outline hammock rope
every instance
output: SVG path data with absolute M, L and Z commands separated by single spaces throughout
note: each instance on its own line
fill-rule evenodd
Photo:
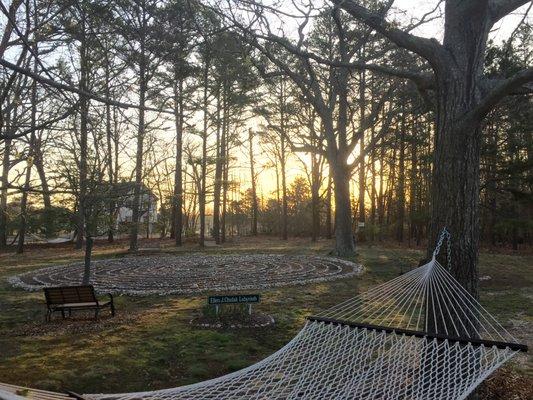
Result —
M 106 395 L 100 394 L 86 395 L 95 400 L 127 400 L 140 399 L 163 400 L 194 399 L 364 399 L 457 400 L 464 399 L 490 374 L 520 351 L 527 351 L 527 346 L 521 344 L 473 297 L 465 290 L 436 259 L 444 240 L 448 240 L 448 266 L 450 262 L 450 235 L 445 229 L 440 237 L 432 259 L 426 264 L 309 318 L 302 330 L 283 348 L 260 362 L 242 370 L 214 379 L 186 386 L 155 391 Z

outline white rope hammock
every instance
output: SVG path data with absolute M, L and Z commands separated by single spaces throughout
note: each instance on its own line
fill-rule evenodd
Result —
M 373 289 L 310 318 L 299 334 L 284 347 L 269 357 L 245 369 L 215 379 L 177 388 L 145 392 L 105 395 L 88 395 L 94 399 L 173 399 L 353 399 L 407 400 L 464 399 L 488 376 L 519 351 L 527 351 L 527 347 L 518 343 L 449 273 L 436 259 L 445 231 L 430 262 Z

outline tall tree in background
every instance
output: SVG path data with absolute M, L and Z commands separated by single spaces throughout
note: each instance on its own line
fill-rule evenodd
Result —
M 19 75 L 13 72 L 3 70 L 2 73 L 3 78 L 0 86 L 1 92 L 0 113 L 0 133 L 3 143 L 2 170 L 0 180 L 1 184 L 0 191 L 0 249 L 5 249 L 7 246 L 7 234 L 8 216 L 7 212 L 8 198 L 8 189 L 10 185 L 9 175 L 13 162 L 11 158 L 13 149 L 14 134 L 20 117 L 20 109 L 16 106 L 20 101 L 22 91 L 26 85 L 26 78 Z M 14 0 L 7 11 L 8 20 L 1 38 L 0 45 L 0 57 L 3 57 L 8 49 L 13 34 L 17 34 L 27 40 L 31 26 L 26 23 L 24 28 L 20 29 L 15 24 L 18 10 L 22 3 L 22 0 Z M 27 65 L 28 48 L 24 46 L 17 56 L 16 61 L 17 66 Z
M 20 223 L 18 235 L 17 253 L 21 254 L 24 250 L 24 245 L 27 227 L 27 206 L 30 186 L 34 155 L 34 150 L 36 143 L 37 108 L 38 104 L 37 83 L 34 79 L 31 83 L 31 116 L 30 127 L 31 131 L 28 146 L 27 165 L 25 174 L 23 191 L 20 206 Z M 33 34 L 33 50 L 32 52 L 33 58 L 32 62 L 33 66 L 33 72 L 37 74 L 38 70 L 39 44 L 38 30 L 39 24 L 38 11 L 35 0 L 30 7 L 27 1 L 26 16 L 28 26 L 32 26 Z
M 156 44 L 159 39 L 154 34 L 154 19 L 157 14 L 158 0 L 135 0 L 133 1 L 121 1 L 118 8 L 120 15 L 121 31 L 126 43 L 126 56 L 128 63 L 137 76 L 138 90 L 138 117 L 136 138 L 137 142 L 135 161 L 135 183 L 133 196 L 131 229 L 130 234 L 130 251 L 136 251 L 138 247 L 139 222 L 141 215 L 141 198 L 145 195 L 142 191 L 144 144 L 145 137 L 147 130 L 146 109 L 149 93 L 149 85 L 157 71 L 160 60 L 156 59 Z
M 259 210 L 256 185 L 256 177 L 254 155 L 253 140 L 254 136 L 253 131 L 250 127 L 249 132 L 248 140 L 249 144 L 249 156 L 250 168 L 251 190 L 252 199 L 251 210 L 251 214 L 252 218 L 251 223 L 251 234 L 257 237 L 258 231 L 258 218 Z
M 287 192 L 288 188 L 287 171 L 287 166 L 290 149 L 290 143 L 288 139 L 291 128 L 291 87 L 290 83 L 285 81 L 283 76 L 274 76 L 266 79 L 265 83 L 266 89 L 270 95 L 263 98 L 262 103 L 262 107 L 258 110 L 266 121 L 266 125 L 262 134 L 262 141 L 263 147 L 267 149 L 276 170 L 277 180 L 277 191 L 279 214 L 278 223 L 280 236 L 282 240 L 288 240 L 288 207 Z M 263 70 L 263 76 L 267 75 Z M 259 64 L 259 69 L 263 69 Z
M 217 100 L 217 109 L 215 117 L 217 129 L 216 156 L 216 162 L 214 182 L 213 215 L 213 236 L 217 242 L 223 242 L 225 235 L 225 211 L 227 203 L 227 193 L 229 185 L 228 178 L 230 163 L 230 148 L 238 142 L 247 142 L 248 138 L 238 139 L 238 129 L 245 129 L 245 121 L 250 117 L 249 113 L 255 105 L 254 90 L 260 84 L 253 72 L 249 54 L 250 50 L 236 33 L 221 31 L 213 39 L 214 45 L 213 60 L 214 66 L 213 77 Z M 216 27 L 221 23 L 217 22 Z
M 159 13 L 161 22 L 160 33 L 163 40 L 159 46 L 167 65 L 167 79 L 172 91 L 172 95 L 174 114 L 174 122 L 176 134 L 175 151 L 174 191 L 172 205 L 172 216 L 171 235 L 174 239 L 176 246 L 182 245 L 183 224 L 183 137 L 186 115 L 185 105 L 190 96 L 186 81 L 194 74 L 194 66 L 190 59 L 194 48 L 198 43 L 198 25 L 195 21 L 197 11 L 193 2 L 180 0 L 175 0 L 168 3 L 164 9 Z

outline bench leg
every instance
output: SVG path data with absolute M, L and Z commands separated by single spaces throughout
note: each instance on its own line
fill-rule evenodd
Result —
M 97 307 L 95 310 L 95 320 L 98 320 L 99 310 Z
M 65 312 L 62 308 L 61 312 L 63 320 L 64 318 L 65 320 Z
M 51 317 L 52 313 L 50 309 L 48 309 L 45 316 L 45 320 L 46 322 L 50 322 L 51 321 Z
M 111 303 L 111 314 L 113 318 L 115 315 L 115 308 L 113 303 Z

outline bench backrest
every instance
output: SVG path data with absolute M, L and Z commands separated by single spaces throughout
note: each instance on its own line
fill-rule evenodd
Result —
M 54 287 L 44 288 L 45 296 L 47 304 L 50 305 L 57 304 L 74 303 L 97 302 L 97 299 L 92 285 L 84 285 L 80 286 L 74 286 Z

